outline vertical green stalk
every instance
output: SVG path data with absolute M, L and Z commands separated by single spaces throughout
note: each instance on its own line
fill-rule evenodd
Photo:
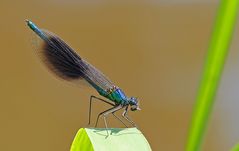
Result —
M 199 88 L 195 106 L 192 119 L 186 147 L 186 151 L 196 151 L 200 150 L 202 142 L 207 123 L 209 117 L 213 106 L 214 100 L 218 85 L 220 79 L 224 64 L 228 51 L 233 31 L 234 25 L 236 20 L 239 0 L 221 0 L 214 28 L 208 50 L 207 58 L 205 64 L 201 83 Z
M 239 151 L 239 144 L 238 144 L 234 146 L 231 150 L 232 151 Z

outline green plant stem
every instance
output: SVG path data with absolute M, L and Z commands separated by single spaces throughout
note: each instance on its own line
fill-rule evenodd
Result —
M 207 58 L 205 64 L 202 79 L 199 88 L 195 106 L 192 118 L 191 125 L 186 146 L 186 151 L 196 151 L 200 150 L 204 134 L 209 117 L 212 110 L 213 105 L 216 92 L 223 68 L 224 64 L 228 51 L 237 15 L 239 0 L 221 0 L 214 28 L 208 50 Z
M 239 144 L 237 144 L 230 150 L 233 151 L 239 151 Z

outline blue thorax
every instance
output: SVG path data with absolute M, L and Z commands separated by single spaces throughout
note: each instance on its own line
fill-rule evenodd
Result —
M 115 86 L 107 90 L 100 89 L 100 88 L 94 85 L 93 85 L 99 93 L 101 95 L 116 103 L 116 104 L 120 104 L 124 105 L 129 104 L 127 96 L 125 94 L 120 88 L 116 87 Z

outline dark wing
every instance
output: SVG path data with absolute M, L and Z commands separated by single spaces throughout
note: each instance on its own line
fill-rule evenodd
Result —
M 90 64 L 86 61 L 82 59 L 82 63 L 83 62 L 82 66 L 84 69 L 84 75 L 87 80 L 88 81 L 92 82 L 99 87 L 104 90 L 107 90 L 113 87 L 114 85 L 106 76 L 92 65 Z
M 38 37 L 37 48 L 37 53 L 40 57 L 41 59 L 51 72 L 55 74 L 56 76 L 68 81 L 76 82 L 76 80 L 80 80 L 84 79 L 85 80 L 89 83 L 96 88 L 95 86 L 99 87 L 104 90 L 106 90 L 113 87 L 113 83 L 109 80 L 106 77 L 106 76 L 93 66 L 84 60 L 70 47 L 62 40 L 56 35 L 45 30 L 42 30 L 46 37 L 48 37 L 43 40 L 39 38 Z

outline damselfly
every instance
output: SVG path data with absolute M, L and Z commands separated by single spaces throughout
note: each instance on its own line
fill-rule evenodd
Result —
M 98 114 L 96 122 L 94 127 L 97 127 L 98 121 L 100 116 L 103 116 L 104 121 L 106 128 L 108 127 L 106 119 L 107 115 L 111 114 L 123 123 L 127 127 L 125 123 L 114 113 L 120 109 L 124 109 L 122 114 L 123 118 L 134 126 L 135 126 L 134 122 L 127 116 L 128 108 L 130 107 L 132 111 L 140 110 L 138 100 L 134 97 L 127 97 L 123 91 L 118 87 L 116 86 L 101 72 L 82 58 L 70 47 L 60 38 L 56 35 L 52 33 L 42 29 L 38 28 L 32 21 L 26 20 L 27 24 L 37 35 L 42 42 L 37 49 L 37 53 L 43 61 L 50 71 L 60 78 L 69 81 L 74 82 L 78 80 L 84 80 L 89 83 L 92 87 L 96 89 L 100 95 L 108 99 L 109 100 L 105 100 L 96 96 L 90 96 L 89 119 L 88 125 L 91 121 L 91 108 L 93 99 L 95 100 L 99 100 L 112 106 L 112 107 Z

